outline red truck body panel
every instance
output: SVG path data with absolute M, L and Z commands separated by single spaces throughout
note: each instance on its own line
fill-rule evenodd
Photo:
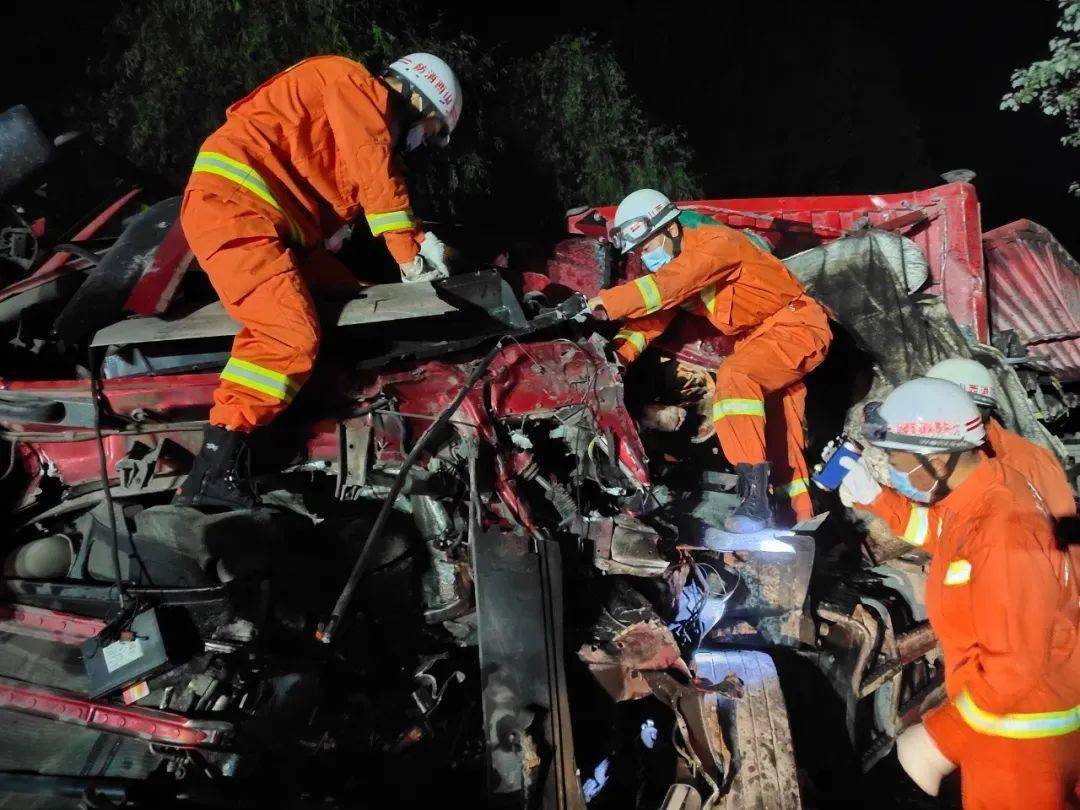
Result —
M 968 335 L 984 343 L 990 340 L 986 277 L 983 262 L 979 203 L 973 185 L 952 183 L 926 190 L 895 194 L 702 200 L 681 202 L 678 206 L 710 215 L 734 228 L 753 230 L 767 239 L 782 258 L 867 227 L 881 228 L 895 231 L 913 240 L 928 257 L 931 281 L 924 292 L 943 296 L 951 314 Z M 609 221 L 614 217 L 614 205 L 577 212 L 567 218 L 571 232 L 597 237 L 604 235 L 604 229 L 594 224 L 594 211 Z
M 1045 228 L 1028 220 L 1019 220 L 983 234 L 988 280 L 991 327 L 994 333 L 1015 330 L 1030 356 L 1042 359 L 1060 381 L 1069 382 L 1080 380 L 1080 265 Z

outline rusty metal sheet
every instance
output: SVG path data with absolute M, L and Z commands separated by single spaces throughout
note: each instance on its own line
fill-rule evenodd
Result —
M 1044 361 L 1062 381 L 1080 381 L 1080 265 L 1045 228 L 1029 220 L 1019 220 L 983 234 L 988 277 L 991 325 L 994 335 L 1006 330 L 1014 330 L 1026 345 L 1028 356 L 1049 358 Z

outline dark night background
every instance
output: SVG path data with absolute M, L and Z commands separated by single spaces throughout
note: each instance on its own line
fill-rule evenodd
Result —
M 1080 254 L 1080 236 L 1074 227 L 1080 203 L 1066 192 L 1070 181 L 1080 176 L 1080 152 L 1060 146 L 1063 124 L 1030 108 L 1014 114 L 997 109 L 1012 70 L 1045 56 L 1058 12 L 1054 3 L 1032 0 L 999 6 L 969 1 L 914 5 L 853 2 L 733 2 L 703 7 L 641 3 L 548 4 L 541 15 L 480 15 L 442 5 L 438 10 L 450 27 L 470 31 L 497 59 L 534 52 L 561 34 L 593 31 L 613 48 L 646 112 L 653 121 L 681 128 L 687 136 L 706 195 L 717 197 L 904 191 L 937 184 L 939 173 L 956 168 L 975 169 L 985 230 L 1024 216 L 1048 226 L 1075 254 Z M 100 57 L 100 34 L 117 3 L 70 4 L 17 2 L 6 15 L 4 106 L 24 101 L 51 124 L 83 80 L 89 60 Z
M 528 71 L 532 56 L 562 36 L 590 33 L 618 59 L 637 102 L 650 122 L 682 131 L 693 154 L 692 168 L 707 198 L 900 192 L 940 185 L 942 172 L 962 168 L 975 170 L 984 231 L 1023 217 L 1049 228 L 1074 256 L 1080 257 L 1080 200 L 1067 192 L 1070 182 L 1080 180 L 1080 150 L 1061 146 L 1064 124 L 1030 107 L 1014 113 L 998 109 L 1014 70 L 1046 57 L 1059 12 L 1053 0 L 1024 0 L 1000 4 L 969 0 L 928 3 L 873 3 L 862 0 L 725 0 L 704 5 L 597 1 L 529 4 L 543 14 L 481 14 L 451 3 L 429 4 L 447 31 L 468 33 L 495 64 Z M 108 111 L 95 102 L 102 83 L 101 66 L 121 58 L 109 26 L 121 4 L 119 0 L 95 0 L 85 3 L 9 0 L 0 11 L 4 35 L 0 111 L 16 103 L 28 104 L 51 135 L 74 128 L 97 129 Z M 535 213 L 498 193 L 501 187 L 526 197 L 539 172 L 512 153 L 491 163 L 496 174 L 490 208 L 517 211 L 522 229 L 535 228 Z M 221 90 L 227 76 L 195 75 L 191 80 Z M 167 0 L 143 0 L 125 5 L 151 14 Z M 486 111 L 495 119 L 516 116 L 512 102 Z M 829 757 L 835 743 L 824 737 L 814 741 Z M 164 123 L 165 130 L 197 121 L 194 116 Z M 563 203 L 616 203 L 619 199 L 577 199 Z M 204 0 L 206 8 L 229 5 L 230 0 Z M 257 8 L 255 0 L 236 0 L 235 7 Z M 536 192 L 550 209 L 550 192 Z M 187 40 L 177 36 L 177 47 L 187 51 Z

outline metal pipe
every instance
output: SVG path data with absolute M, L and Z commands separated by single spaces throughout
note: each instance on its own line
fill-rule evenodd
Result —
M 315 637 L 327 645 L 331 643 L 338 626 L 348 610 L 367 563 L 391 513 L 393 505 L 406 482 L 408 472 L 434 437 L 450 422 L 451 418 L 503 347 L 504 339 L 500 338 L 476 366 L 455 398 L 421 436 L 403 462 L 389 493 L 383 504 L 346 584 L 343 589 L 328 620 L 319 626 Z

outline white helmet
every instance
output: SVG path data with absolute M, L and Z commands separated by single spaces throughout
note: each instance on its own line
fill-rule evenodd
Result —
M 961 387 L 980 405 L 995 407 L 998 405 L 996 383 L 989 370 L 980 363 L 972 359 L 962 358 L 949 358 L 936 364 L 926 373 L 926 377 L 949 381 Z
M 680 211 L 665 194 L 651 189 L 640 189 L 626 196 L 616 210 L 611 237 L 616 247 L 625 255 L 679 216 Z
M 414 90 L 421 95 L 427 105 L 423 112 L 434 111 L 444 124 L 445 131 L 440 144 L 445 145 L 456 126 L 461 113 L 463 101 L 460 85 L 456 76 L 447 63 L 432 54 L 420 52 L 401 57 L 387 68 L 387 73 L 404 82 L 407 96 L 410 90 Z
M 906 382 L 895 388 L 882 403 L 871 403 L 866 407 L 863 433 L 869 443 L 881 448 L 904 450 L 921 455 L 936 453 L 954 453 L 973 449 L 985 443 L 985 432 L 981 416 L 976 405 L 969 395 L 952 382 L 924 377 Z

